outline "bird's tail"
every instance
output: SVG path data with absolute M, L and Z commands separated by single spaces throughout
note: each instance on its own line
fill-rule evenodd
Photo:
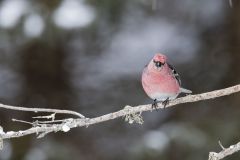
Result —
M 191 94 L 192 92 L 192 91 L 184 88 L 180 88 L 180 92 L 182 93 Z

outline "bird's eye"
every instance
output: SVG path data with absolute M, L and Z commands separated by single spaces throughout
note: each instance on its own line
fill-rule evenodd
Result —
M 161 61 L 154 61 L 156 60 L 153 61 L 156 67 L 159 68 L 163 65 L 165 64 L 160 62 Z

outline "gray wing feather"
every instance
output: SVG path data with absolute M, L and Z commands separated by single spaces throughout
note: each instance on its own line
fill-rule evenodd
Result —
M 172 65 L 171 65 L 168 63 L 167 63 L 169 67 L 172 71 L 172 75 L 173 75 L 179 84 L 180 87 L 181 85 L 181 80 L 179 75 Z

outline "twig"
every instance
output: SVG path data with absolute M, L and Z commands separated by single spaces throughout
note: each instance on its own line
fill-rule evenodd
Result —
M 4 139 L 8 139 L 13 138 L 25 136 L 31 134 L 42 134 L 54 132 L 61 131 L 67 132 L 68 131 L 72 128 L 80 127 L 84 126 L 87 127 L 90 125 L 99 123 L 114 119 L 121 117 L 124 117 L 130 115 L 137 115 L 137 113 L 141 113 L 147 111 L 152 111 L 152 107 L 151 103 L 146 105 L 141 105 L 134 107 L 132 107 L 128 106 L 123 109 L 116 112 L 111 113 L 97 117 L 93 118 L 86 118 L 84 119 L 80 118 L 72 119 L 74 118 L 66 119 L 60 124 L 49 124 L 45 126 L 33 126 L 33 127 L 26 130 L 20 131 L 10 131 L 6 133 L 4 131 L 1 135 L 0 133 L 0 138 Z M 228 95 L 238 92 L 240 92 L 240 85 L 236 85 L 231 87 L 214 91 L 209 92 L 195 95 L 190 95 L 183 97 L 170 101 L 168 105 L 166 106 L 165 107 L 170 107 L 174 106 L 178 104 L 187 103 L 211 99 Z M 158 104 L 157 110 L 164 107 L 162 104 Z M 51 112 L 54 112 L 50 108 Z M 138 119 L 140 118 L 136 118 L 134 119 Z M 17 109 L 20 110 L 22 109 Z
M 34 124 L 32 122 L 24 121 L 25 120 L 12 119 L 13 122 L 18 122 L 32 125 Z
M 10 110 L 15 110 L 22 111 L 33 112 L 37 113 L 38 112 L 47 112 L 54 113 L 65 114 L 69 114 L 77 116 L 81 118 L 86 118 L 83 115 L 77 112 L 68 110 L 53 109 L 43 108 L 32 108 L 24 107 L 16 106 L 12 106 L 8 105 L 0 104 L 0 108 L 2 108 Z
M 220 140 L 218 141 L 220 148 L 221 146 L 222 150 L 225 150 L 226 149 L 222 144 Z
M 240 149 L 240 142 L 236 143 L 238 144 L 232 145 L 229 147 L 224 149 L 220 152 L 218 153 L 214 152 L 210 152 L 209 155 L 209 159 L 207 160 L 220 160 L 234 153 L 239 151 Z
M 39 125 L 42 124 L 60 123 L 64 122 L 66 119 L 54 120 L 44 121 L 40 121 L 38 120 L 33 122 L 23 121 L 25 120 L 12 119 L 13 122 L 18 122 L 32 125 L 36 125 L 36 127 L 39 123 Z

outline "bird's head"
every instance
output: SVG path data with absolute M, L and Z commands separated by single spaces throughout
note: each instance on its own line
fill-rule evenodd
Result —
M 153 68 L 159 71 L 159 70 L 163 69 L 162 68 L 165 64 L 167 60 L 167 57 L 165 55 L 158 53 L 156 54 L 155 54 L 151 62 L 149 63 L 151 63 Z

